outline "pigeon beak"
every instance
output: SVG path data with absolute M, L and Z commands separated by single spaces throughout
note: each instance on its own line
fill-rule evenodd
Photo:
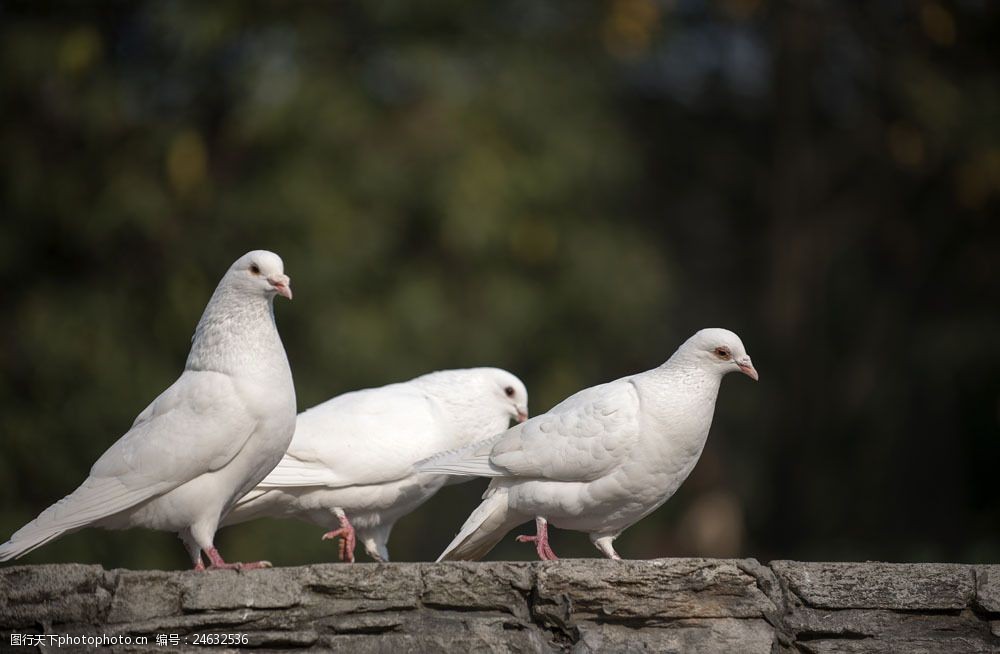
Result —
M 291 300 L 293 296 L 290 286 L 290 279 L 287 275 L 279 274 L 267 278 L 267 280 L 272 286 L 277 293 Z
M 735 362 L 741 371 L 755 381 L 759 381 L 759 376 L 749 357 L 746 357 Z
M 517 423 L 521 423 L 525 422 L 528 418 L 528 414 L 526 410 L 521 410 L 519 409 L 517 413 L 516 419 Z

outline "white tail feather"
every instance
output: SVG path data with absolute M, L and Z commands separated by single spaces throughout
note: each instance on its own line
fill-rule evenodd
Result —
M 500 477 L 506 474 L 504 470 L 492 464 L 490 457 L 492 447 L 503 434 L 501 433 L 491 438 L 454 449 L 443 451 L 416 463 L 414 467 L 420 472 L 429 473 L 465 476 Z
M 294 505 L 294 496 L 288 494 L 279 489 L 262 488 L 258 486 L 239 499 L 236 503 L 222 518 L 219 526 L 230 526 L 265 517 L 282 518 L 291 518 L 298 517 Z
M 45 510 L 35 519 L 14 533 L 8 541 L 0 545 L 0 561 L 5 561 L 22 556 L 60 536 L 77 530 L 132 507 L 157 494 L 161 489 L 161 484 L 138 489 L 127 489 L 118 479 L 90 477 L 75 491 Z
M 488 495 L 464 523 L 459 533 L 436 561 L 478 560 L 487 554 L 512 528 L 528 519 L 518 514 L 511 513 L 508 507 L 508 496 L 506 488 L 492 488 L 487 491 Z

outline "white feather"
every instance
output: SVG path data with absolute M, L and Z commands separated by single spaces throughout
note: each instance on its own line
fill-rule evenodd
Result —
M 527 392 L 520 380 L 510 373 L 493 367 L 434 372 L 406 382 L 342 394 L 300 414 L 292 443 L 278 466 L 250 493 L 239 501 L 225 524 L 232 524 L 259 517 L 296 517 L 329 529 L 339 524 L 338 510 L 345 514 L 370 552 L 385 560 L 387 540 L 396 521 L 425 502 L 452 477 L 417 472 L 414 464 L 440 451 L 477 441 L 503 431 L 518 413 L 527 410 Z
M 40 514 L 0 546 L 0 561 L 18 557 L 65 533 L 89 526 L 120 528 L 139 526 L 175 531 L 205 549 L 211 548 L 216 526 L 235 500 L 263 478 L 279 461 L 293 434 L 295 414 L 295 399 L 290 370 L 274 321 L 271 301 L 275 292 L 267 278 L 284 278 L 282 262 L 276 254 L 254 250 L 232 264 L 208 304 L 196 330 L 184 373 L 136 418 L 131 428 L 99 458 L 79 488 Z M 251 264 L 258 266 L 258 274 L 250 270 Z
M 740 369 L 757 378 L 740 338 L 725 329 L 701 330 L 682 345 L 666 363 L 656 369 L 580 391 L 548 411 L 489 440 L 421 462 L 420 471 L 493 477 L 484 501 L 466 522 L 459 535 L 442 555 L 443 559 L 480 558 L 515 524 L 539 517 L 556 526 L 586 532 L 605 555 L 617 556 L 610 544 L 623 530 L 663 504 L 685 480 L 699 458 L 710 428 L 719 386 L 725 373 Z

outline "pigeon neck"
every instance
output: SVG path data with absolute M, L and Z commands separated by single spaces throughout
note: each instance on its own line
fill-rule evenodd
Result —
M 714 370 L 707 370 L 696 358 L 677 352 L 669 360 L 653 371 L 653 377 L 671 386 L 671 393 L 698 399 L 703 401 L 707 400 L 713 408 L 723 377 Z
M 287 362 L 273 317 L 273 297 L 251 296 L 244 292 L 235 291 L 219 284 L 199 322 L 192 340 L 192 346 L 186 365 L 188 370 L 207 370 L 230 374 L 251 375 L 255 372 L 269 373 L 277 362 Z
M 719 394 L 719 388 L 722 384 L 722 376 L 713 370 L 706 370 L 695 358 L 674 355 L 665 363 L 651 372 L 650 381 L 658 390 L 655 403 L 668 413 L 678 411 L 707 420 L 711 424 L 711 416 L 715 409 L 715 401 Z
M 675 356 L 659 367 L 652 371 L 637 384 L 640 394 L 640 400 L 648 414 L 654 435 L 651 446 L 659 454 L 661 462 L 680 460 L 689 462 L 692 466 L 699 456 L 706 441 L 713 419 L 716 401 L 721 383 L 721 374 L 706 370 L 695 361 Z M 669 438 L 663 438 L 662 434 L 670 434 Z

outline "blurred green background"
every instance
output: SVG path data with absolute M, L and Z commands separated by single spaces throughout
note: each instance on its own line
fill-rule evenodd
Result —
M 534 415 L 581 388 L 656 366 L 697 328 L 722 325 L 740 333 L 762 376 L 759 385 L 733 375 L 724 383 L 711 436 L 698 468 L 671 502 L 618 539 L 624 557 L 699 555 L 770 558 L 995 561 L 1000 555 L 1000 510 L 995 472 L 1000 461 L 1000 87 L 997 74 L 1000 10 L 989 0 L 903 0 L 868 3 L 665 0 L 432 2 L 0 2 L 0 207 L 0 263 L 5 313 L 0 325 L 0 531 L 4 537 L 81 483 L 92 463 L 181 371 L 196 321 L 221 274 L 245 250 L 268 247 L 284 256 L 296 301 L 276 303 L 277 320 L 295 374 L 300 410 L 347 390 L 402 380 L 435 369 L 495 364 L 517 373 L 528 385 Z M 44 547 L 21 562 L 81 561 L 132 567 L 186 567 L 184 549 L 170 533 L 85 530 Z M 222 530 L 216 543 L 230 560 L 267 558 L 280 565 L 333 560 L 336 548 L 305 523 L 264 521 Z M 448 488 L 398 525 L 389 547 L 396 560 L 433 560 L 478 501 L 483 481 Z M 553 548 L 563 556 L 597 556 L 583 534 L 556 531 Z M 491 558 L 533 559 L 510 535 Z

